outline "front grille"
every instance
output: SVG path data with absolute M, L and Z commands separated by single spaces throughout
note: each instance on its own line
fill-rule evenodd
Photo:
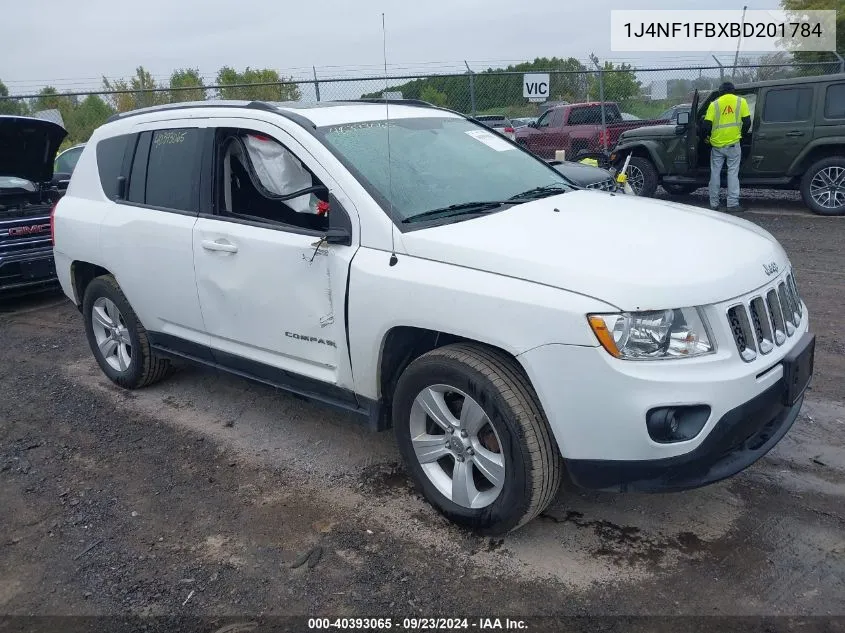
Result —
M 611 191 L 615 191 L 616 187 L 615 181 L 611 178 L 601 181 L 588 184 L 585 188 L 592 190 Z
M 803 307 L 793 275 L 790 272 L 784 280 L 763 291 L 762 294 L 747 298 L 744 302 L 730 307 L 727 311 L 727 318 L 736 345 L 742 359 L 747 362 L 751 362 L 759 355 L 765 355 L 771 352 L 775 347 L 783 345 L 787 339 L 795 334 L 803 316 Z

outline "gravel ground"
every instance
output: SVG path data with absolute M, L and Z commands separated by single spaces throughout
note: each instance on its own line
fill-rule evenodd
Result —
M 759 463 L 733 479 L 692 492 L 660 495 L 620 495 L 563 490 L 543 517 L 501 540 L 480 538 L 449 525 L 416 495 L 399 464 L 391 434 L 369 434 L 345 416 L 262 386 L 191 367 L 164 383 L 138 392 L 122 392 L 103 377 L 86 347 L 79 312 L 57 294 L 0 304 L 0 597 L 0 614 L 85 615 L 267 616 L 284 614 L 398 616 L 469 615 L 744 615 L 845 615 L 845 276 L 845 220 L 811 217 L 796 203 L 752 197 L 748 217 L 773 233 L 789 252 L 818 337 L 816 374 L 801 417 L 785 439 Z

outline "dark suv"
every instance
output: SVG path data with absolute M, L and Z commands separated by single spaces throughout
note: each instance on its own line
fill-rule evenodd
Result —
M 53 164 L 56 153 L 66 134 L 64 128 L 53 122 L 28 117 L 0 116 L 0 296 L 8 296 L 12 293 L 39 289 L 56 282 L 50 226 L 50 211 L 62 193 L 60 186 L 53 176 Z
M 741 187 L 748 188 L 799 189 L 807 206 L 814 212 L 823 215 L 845 215 L 845 74 L 824 76 L 775 80 L 737 86 L 736 93 L 747 99 L 752 116 L 752 129 L 742 141 Z M 701 129 L 701 121 L 709 104 L 717 95 L 713 92 L 701 101 L 696 92 L 690 111 L 695 117 L 679 112 L 676 125 L 649 126 L 623 132 L 609 159 L 616 168 L 631 154 L 627 181 L 638 195 L 652 196 L 659 184 L 671 194 L 688 193 L 708 184 L 710 146 L 705 143 Z

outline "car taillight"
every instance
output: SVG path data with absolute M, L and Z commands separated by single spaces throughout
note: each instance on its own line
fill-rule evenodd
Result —
M 55 202 L 51 208 L 50 213 L 51 244 L 55 247 L 55 213 L 58 202 Z
M 598 137 L 598 141 L 600 146 L 604 146 L 606 142 L 608 136 L 606 132 L 607 131 L 601 130 L 599 133 Z
M 507 133 L 514 133 L 515 131 L 513 127 L 507 127 L 503 130 Z

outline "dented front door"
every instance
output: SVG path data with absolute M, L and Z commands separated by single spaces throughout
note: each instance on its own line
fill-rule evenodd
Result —
M 329 247 L 319 243 L 321 237 L 250 224 L 200 217 L 194 229 L 194 251 L 197 286 L 204 324 L 213 349 L 330 383 L 335 382 L 339 346 L 344 345 L 338 334 Z M 222 364 L 231 364 L 231 360 L 220 355 Z
M 215 359 L 222 365 L 276 382 L 289 383 L 292 374 L 349 389 L 352 383 L 343 324 L 344 295 L 350 260 L 354 253 L 353 248 L 326 244 L 321 239 L 323 232 L 269 221 L 254 221 L 222 212 L 219 189 L 210 208 L 201 210 L 193 231 L 193 251 L 196 285 L 205 330 Z M 249 130 L 272 138 L 281 143 L 336 195 L 343 197 L 337 184 L 321 165 L 285 130 L 265 122 L 250 121 Z M 220 119 L 221 129 L 243 127 L 243 121 Z

